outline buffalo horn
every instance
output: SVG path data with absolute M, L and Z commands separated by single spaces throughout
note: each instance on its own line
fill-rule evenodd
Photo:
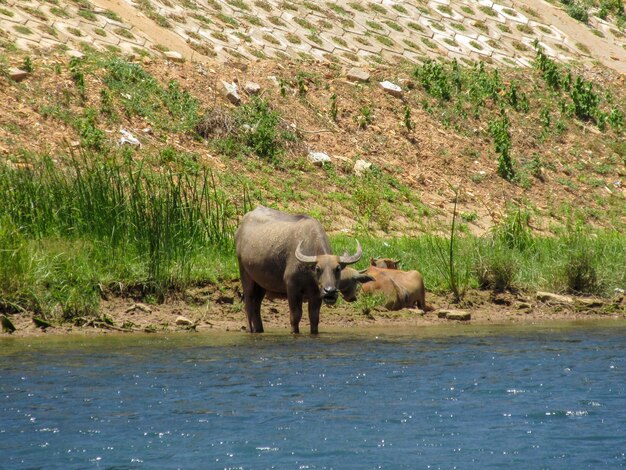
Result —
M 352 256 L 350 256 L 344 255 L 340 257 L 340 263 L 347 265 L 347 264 L 351 264 L 355 263 L 359 261 L 362 255 L 362 249 L 360 244 L 358 240 L 356 240 L 357 244 L 357 249 L 356 253 Z
M 307 264 L 316 263 L 317 261 L 317 257 L 315 256 L 304 255 L 301 251 L 301 246 L 303 242 L 301 239 L 296 249 L 295 254 L 296 258 L 300 261 Z

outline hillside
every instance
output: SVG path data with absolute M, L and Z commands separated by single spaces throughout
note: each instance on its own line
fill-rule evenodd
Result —
M 68 318 L 96 312 L 102 299 L 119 294 L 160 302 L 172 293 L 237 276 L 229 240 L 242 213 L 258 203 L 318 217 L 343 250 L 358 236 L 373 255 L 402 256 L 406 266 L 424 271 L 428 289 L 443 293 L 447 288 L 431 246 L 404 236 L 448 235 L 456 206 L 457 231 L 466 237 L 462 261 L 474 274 L 468 285 L 474 288 L 486 281 L 474 270 L 488 252 L 474 246 L 472 235 L 491 237 L 512 230 L 508 260 L 523 264 L 530 259 L 523 246 L 540 246 L 551 252 L 554 243 L 568 244 L 541 276 L 534 269 L 510 275 L 504 288 L 576 290 L 555 274 L 577 253 L 592 251 L 605 279 L 591 281 L 581 292 L 607 295 L 624 284 L 618 247 L 626 225 L 626 146 L 624 116 L 626 112 L 624 10 L 612 4 L 569 6 L 539 2 L 361 2 L 193 1 L 0 1 L 0 186 L 6 203 L 1 212 L 0 247 L 5 246 L 7 270 L 0 278 L 0 292 L 11 292 L 0 304 L 7 311 L 29 310 Z M 183 214 L 171 234 L 160 231 L 176 214 L 163 208 L 189 202 L 198 213 Z M 518 243 L 514 237 L 536 237 L 546 242 Z M 589 239 L 607 244 L 590 249 Z M 327 163 L 311 160 L 322 152 Z M 532 262 L 548 263 L 540 255 Z
M 375 219 L 373 229 L 396 234 L 424 230 L 430 217 L 450 213 L 453 186 L 461 189 L 461 208 L 475 234 L 484 232 L 501 218 L 508 202 L 530 207 L 536 215 L 558 220 L 573 212 L 595 224 L 610 226 L 623 222 L 621 179 L 624 173 L 623 127 L 610 126 L 602 133 L 591 119 L 571 119 L 572 110 L 560 109 L 562 100 L 530 65 L 536 60 L 532 40 L 537 39 L 548 57 L 569 62 L 572 73 L 590 80 L 599 96 L 610 93 L 610 100 L 602 99 L 600 105 L 607 113 L 624 111 L 624 76 L 598 64 L 607 52 L 625 59 L 624 40 L 616 26 L 592 15 L 589 26 L 578 23 L 553 5 L 534 9 L 528 5 L 494 5 L 495 17 L 486 9 L 459 2 L 454 8 L 423 4 L 416 12 L 398 4 L 389 8 L 368 4 L 349 4 L 347 8 L 328 3 L 320 12 L 309 2 L 283 7 L 266 2 L 197 3 L 145 2 L 131 3 L 81 1 L 28 7 L 7 2 L 3 22 L 23 20 L 28 28 L 35 19 L 57 29 L 74 21 L 83 36 L 57 34 L 57 52 L 71 45 L 68 55 L 80 55 L 73 47 L 89 50 L 101 48 L 88 28 L 104 22 L 104 32 L 116 22 L 143 37 L 143 48 L 133 47 L 131 57 L 164 86 L 172 79 L 199 101 L 198 110 L 229 109 L 233 106 L 219 94 L 223 80 L 243 85 L 249 81 L 260 83 L 263 95 L 289 124 L 301 131 L 301 145 L 289 154 L 290 160 L 303 160 L 308 151 L 324 152 L 331 157 L 333 170 L 340 176 L 350 176 L 355 161 L 363 158 L 411 190 L 412 197 L 387 196 L 388 204 L 372 195 L 371 208 L 341 202 L 336 210 L 327 215 L 329 195 L 357 190 L 354 180 L 332 180 L 327 171 L 308 167 L 280 180 L 297 193 L 290 195 L 260 178 L 254 164 L 226 158 L 188 134 L 162 129 L 153 121 L 164 116 L 101 119 L 98 124 L 111 142 L 119 139 L 119 128 L 127 129 L 145 143 L 137 158 L 171 147 L 192 154 L 219 172 L 242 174 L 243 182 L 259 189 L 255 195 L 261 202 L 318 213 L 332 230 L 351 229 L 364 217 Z M 13 156 L 18 151 L 62 153 L 65 143 L 79 141 L 71 121 L 88 109 L 101 107 L 102 76 L 96 68 L 86 74 L 85 99 L 77 103 L 68 60 L 62 52 L 38 55 L 35 48 L 31 54 L 36 72 L 21 84 L 7 82 L 2 91 L 3 108 L 0 153 Z M 472 59 L 499 66 L 501 81 L 494 93 L 504 95 L 513 83 L 529 101 L 529 111 L 509 112 L 512 157 L 517 167 L 517 180 L 508 182 L 497 175 L 497 157 L 488 126 L 500 105 L 487 95 L 480 114 L 466 119 L 468 104 L 461 104 L 467 89 L 452 99 L 441 100 L 426 90 L 425 78 L 415 77 L 415 67 L 436 56 L 458 57 L 460 66 L 470 71 Z M 340 29 L 360 47 L 350 25 L 366 23 L 365 37 L 372 37 L 373 24 L 385 24 L 384 35 L 403 35 L 403 54 L 392 54 L 379 42 L 370 55 L 349 47 L 360 59 L 352 64 L 337 44 L 326 51 L 321 45 L 294 44 L 283 50 L 258 40 L 230 49 L 212 36 L 218 54 L 213 58 L 195 55 L 183 63 L 158 58 L 156 38 L 185 39 L 187 48 L 195 44 L 180 31 L 202 29 L 202 12 L 211 31 L 219 26 L 231 40 L 247 32 L 253 39 L 258 28 L 273 29 L 276 35 L 285 28 L 265 19 L 292 17 L 293 34 L 309 31 L 298 23 L 314 25 L 322 38 Z M 462 37 L 486 31 L 505 51 L 480 54 L 470 46 L 453 51 L 436 28 L 441 22 L 459 45 Z M 27 53 L 14 48 L 31 45 L 17 29 L 4 29 L 15 37 L 5 42 L 4 63 L 19 66 Z M 367 85 L 348 83 L 345 75 L 352 65 L 362 65 L 372 75 Z M 233 54 L 244 47 L 275 51 L 278 61 Z M 435 51 L 422 46 L 413 55 L 407 55 L 408 43 L 419 39 L 440 40 Z M 400 99 L 383 93 L 377 83 L 386 79 L 405 88 Z M 574 48 L 564 51 L 554 44 L 571 44 L 575 38 L 592 52 L 589 57 Z M 132 41 L 117 30 L 116 44 L 122 53 Z M 418 200 L 425 206 L 415 211 L 402 207 Z M 605 64 L 619 70 L 626 60 L 611 60 Z M 552 129 L 542 129 L 542 116 L 552 121 Z M 238 20 L 229 29 L 224 24 L 226 16 Z M 508 41 L 525 43 L 525 50 L 515 49 Z M 535 223 L 536 230 L 548 227 L 553 221 Z M 334 98 L 337 111 L 333 121 L 330 109 Z M 156 135 L 145 135 L 144 128 L 155 128 Z M 407 130 L 405 120 L 407 114 L 414 128 Z M 333 27 L 324 31 L 321 18 Z M 253 17 L 266 26 L 249 24 Z M 395 20 L 403 31 L 392 29 Z M 427 23 L 428 31 L 416 27 Z M 113 95 L 114 106 L 121 99 Z M 547 22 L 559 24 L 566 32 Z

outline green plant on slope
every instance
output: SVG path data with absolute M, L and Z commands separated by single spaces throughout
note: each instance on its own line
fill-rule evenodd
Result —
M 577 76 L 570 93 L 574 107 L 574 111 L 577 117 L 584 120 L 588 120 L 594 117 L 596 113 L 599 100 L 599 96 L 592 91 L 593 86 L 592 83 L 585 80 L 581 77 Z
M 500 119 L 497 118 L 489 122 L 489 127 L 495 146 L 496 151 L 499 155 L 498 160 L 498 174 L 507 181 L 511 181 L 515 175 L 513 160 L 511 156 L 511 147 L 512 145 L 510 135 L 510 122 L 506 114 L 502 113 Z
M 329 99 L 330 105 L 330 116 L 334 123 L 335 122 L 337 121 L 338 114 L 337 101 L 337 97 L 335 93 L 332 93 Z
M 428 59 L 421 67 L 417 67 L 414 72 L 415 77 L 420 80 L 420 82 L 427 92 L 438 99 L 446 101 L 450 99 L 451 95 L 450 85 L 444 64 Z

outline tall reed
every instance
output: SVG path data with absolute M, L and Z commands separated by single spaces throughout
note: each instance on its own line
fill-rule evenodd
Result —
M 95 240 L 112 254 L 131 250 L 147 267 L 146 285 L 161 295 L 168 289 L 181 287 L 188 282 L 192 261 L 198 253 L 210 246 L 221 250 L 230 251 L 239 210 L 220 189 L 213 174 L 205 169 L 192 176 L 176 174 L 170 170 L 160 174 L 132 162 L 118 163 L 82 154 L 71 156 L 66 166 L 59 166 L 49 159 L 28 162 L 21 169 L 0 164 L 0 192 L 3 196 L 3 203 L 0 207 L 0 218 L 8 218 L 26 237 L 40 239 L 49 238 Z

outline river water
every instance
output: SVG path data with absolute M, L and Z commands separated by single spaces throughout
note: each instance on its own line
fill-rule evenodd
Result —
M 317 337 L 289 335 L 282 331 L 253 336 L 241 333 L 184 335 L 0 339 L 0 468 L 102 468 L 119 469 L 142 468 L 348 469 L 379 468 L 618 468 L 626 466 L 626 329 L 624 322 L 608 324 L 485 328 L 473 327 L 370 330 L 327 332 Z

